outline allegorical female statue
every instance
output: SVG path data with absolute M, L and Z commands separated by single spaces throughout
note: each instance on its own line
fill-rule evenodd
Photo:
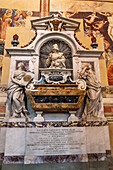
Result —
M 65 69 L 66 67 L 66 59 L 64 54 L 60 52 L 59 53 L 58 45 L 56 44 L 53 45 L 53 50 L 54 52 L 49 54 L 49 55 L 46 61 L 46 66 L 50 68 L 60 68 Z
M 87 64 L 82 70 L 80 73 L 80 78 L 84 79 L 86 82 L 86 88 L 87 94 L 86 99 L 85 112 L 86 116 L 85 114 L 86 118 L 87 116 L 92 117 L 97 117 L 99 112 L 100 107 L 100 103 L 102 99 L 101 90 L 101 85 L 99 81 L 98 81 L 94 72 L 92 69 L 92 66 L 89 64 Z
M 28 112 L 25 105 L 25 94 L 24 92 L 25 88 L 31 80 L 32 79 L 30 75 L 27 75 L 26 77 L 25 67 L 23 63 L 19 63 L 17 67 L 17 69 L 13 74 L 11 78 L 11 81 L 9 85 L 8 84 L 7 93 L 7 97 L 8 109 L 10 112 L 10 116 L 18 118 L 19 116 L 20 118 L 22 114 L 26 116 L 26 115 Z

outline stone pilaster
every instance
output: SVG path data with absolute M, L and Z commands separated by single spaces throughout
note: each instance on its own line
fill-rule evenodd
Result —
M 40 0 L 40 17 L 45 17 L 50 15 L 50 0 Z

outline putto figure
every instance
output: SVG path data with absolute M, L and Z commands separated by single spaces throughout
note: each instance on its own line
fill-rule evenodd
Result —
M 26 116 L 28 112 L 25 105 L 25 95 L 24 91 L 26 86 L 27 86 L 31 79 L 31 77 L 27 75 L 27 76 L 26 78 L 25 66 L 22 62 L 18 64 L 17 69 L 13 74 L 11 78 L 11 81 L 9 85 L 8 84 L 7 93 L 7 97 L 8 109 L 10 113 L 10 116 L 16 118 L 17 118 L 21 117 L 22 113 L 25 117 Z
M 87 64 L 82 70 L 80 73 L 80 78 L 84 79 L 86 82 L 86 89 L 87 93 L 86 100 L 85 110 L 84 114 L 85 112 L 85 117 L 95 117 L 99 116 L 98 113 L 99 115 L 100 107 L 100 103 L 102 99 L 101 89 L 101 85 L 99 81 L 98 81 L 94 72 L 92 69 L 92 68 L 91 64 Z
M 49 54 L 49 55 L 46 61 L 46 66 L 50 68 L 60 68 L 65 69 L 66 67 L 66 59 L 64 54 L 60 52 L 59 51 L 58 45 L 56 44 L 53 45 L 53 50 L 54 52 Z

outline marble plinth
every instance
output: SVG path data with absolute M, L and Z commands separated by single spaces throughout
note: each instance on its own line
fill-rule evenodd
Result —
M 2 155 L 4 152 L 4 163 L 8 164 L 9 163 L 19 163 L 30 164 L 51 163 L 76 162 L 101 161 L 106 160 L 109 152 L 110 154 L 110 148 L 108 131 L 108 127 L 106 122 L 89 122 L 81 121 L 69 122 L 61 121 L 57 122 L 53 121 L 54 122 L 13 122 L 3 123 L 0 134 L 1 134 L 2 140 L 0 147 L 0 151 Z M 6 127 L 3 126 L 8 126 Z
M 74 115 L 76 114 L 72 112 L 68 118 L 68 122 L 70 122 L 79 121 L 78 117 Z
M 86 127 L 86 134 L 87 146 L 86 144 L 87 149 L 87 153 L 105 153 L 106 151 L 105 144 L 104 129 L 103 127 Z
M 5 147 L 6 133 L 6 127 L 2 128 L 0 128 L 0 153 L 4 153 Z
M 37 116 L 32 120 L 35 122 L 44 122 L 44 119 L 42 115 L 43 112 L 36 112 Z
M 3 155 L 8 156 L 13 156 L 24 155 L 25 149 L 25 142 L 26 128 L 7 128 L 6 133 L 5 148 L 5 154 Z
M 50 113 L 46 114 L 43 114 L 44 120 L 47 121 L 67 121 L 69 116 L 70 115 L 66 113 L 62 114 L 64 113 L 59 113 L 55 114 L 54 112 L 54 114 Z
M 4 122 L 25 122 L 26 120 L 26 118 L 24 117 L 18 118 L 6 117 L 5 117 L 3 121 Z

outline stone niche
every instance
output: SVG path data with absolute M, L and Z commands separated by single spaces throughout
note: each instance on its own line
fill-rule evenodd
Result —
M 82 119 L 84 104 L 84 98 L 87 92 L 87 83 L 83 80 L 79 79 L 81 71 L 84 65 L 89 64 L 92 66 L 92 71 L 100 82 L 99 58 L 103 52 L 96 49 L 88 50 L 79 45 L 75 38 L 75 33 L 79 28 L 80 23 L 74 20 L 68 19 L 57 15 L 53 15 L 48 17 L 32 20 L 31 24 L 36 33 L 36 35 L 33 42 L 22 48 L 14 47 L 5 49 L 11 55 L 11 60 L 9 78 L 9 83 L 11 80 L 11 76 L 17 68 L 19 63 L 23 61 L 26 70 L 34 75 L 34 83 L 29 90 L 27 88 L 28 97 L 28 102 L 30 107 L 28 110 L 30 114 L 30 119 L 25 120 L 25 117 L 17 118 L 11 118 L 7 108 L 5 120 L 1 124 L 2 127 L 0 132 L 1 138 L 0 151 L 4 164 L 12 164 L 17 163 L 24 164 L 56 163 L 73 162 L 79 162 L 102 161 L 106 160 L 111 151 L 110 148 L 107 122 L 103 115 L 102 102 L 99 116 L 88 119 Z M 45 64 L 49 54 L 53 52 L 52 45 L 57 44 L 60 52 L 65 54 L 66 62 L 66 69 L 59 69 L 47 68 Z M 43 95 L 48 95 L 50 103 L 47 102 Z M 64 102 L 59 104 L 59 97 Z M 63 94 L 68 95 L 67 99 Z M 76 98 L 78 93 L 80 98 Z M 66 107 L 71 110 L 66 111 Z M 30 94 L 33 94 L 31 99 Z M 51 108 L 56 109 L 51 111 Z M 75 94 L 75 97 L 71 97 Z M 41 93 L 41 98 L 39 98 Z

